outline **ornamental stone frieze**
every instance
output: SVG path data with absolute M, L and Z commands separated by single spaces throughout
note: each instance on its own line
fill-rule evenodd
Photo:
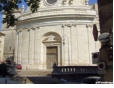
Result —
M 69 5 L 72 5 L 73 4 L 73 0 L 69 0 Z
M 67 1 L 68 0 L 63 0 L 62 3 L 62 5 L 66 5 Z
M 62 4 L 63 6 L 68 5 L 73 5 L 77 6 L 78 5 L 88 5 L 88 0 L 62 0 Z
M 44 0 L 40 3 L 42 4 L 40 7 L 46 6 L 44 7 L 51 7 L 49 6 L 54 7 L 59 5 L 60 6 L 70 6 L 68 5 L 72 6 L 70 5 L 74 6 L 83 5 L 87 5 L 88 4 L 88 0 Z
M 33 25 L 35 26 L 33 27 L 28 27 L 30 26 L 26 27 L 22 27 L 22 29 L 18 29 L 17 31 L 20 32 L 24 30 L 30 31 L 31 30 L 39 30 L 41 28 L 38 26 Z
M 77 24 L 64 24 L 61 26 L 62 28 L 67 27 L 76 27 Z

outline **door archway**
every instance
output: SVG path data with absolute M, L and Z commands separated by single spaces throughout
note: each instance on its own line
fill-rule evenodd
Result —
M 61 59 L 61 38 L 57 33 L 51 32 L 50 33 L 46 33 L 44 36 L 43 43 L 46 49 L 45 48 L 45 52 L 46 56 L 45 54 L 46 58 L 46 68 L 49 69 L 53 69 L 53 67 L 56 63 L 56 65 L 60 65 L 62 60 Z

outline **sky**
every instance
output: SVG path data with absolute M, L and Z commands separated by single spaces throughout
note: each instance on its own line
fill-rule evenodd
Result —
M 18 8 L 22 8 L 23 4 L 24 6 L 24 10 L 25 12 L 27 8 L 27 4 L 23 1 L 25 0 L 22 0 L 22 3 L 17 5 L 20 7 Z M 97 3 L 97 0 L 89 0 L 88 3 L 89 5 Z M 0 11 L 0 32 L 1 32 L 2 20 L 2 15 Z
M 98 0 L 89 0 L 88 3 L 88 4 L 92 5 L 90 4 L 93 4 L 97 3 Z
M 24 6 L 24 11 L 26 11 L 27 7 L 27 5 L 24 0 L 20 0 L 22 1 L 22 3 L 17 5 L 19 6 L 17 7 L 22 8 L 23 4 Z M 1 32 L 2 20 L 2 15 L 0 11 L 0 32 Z

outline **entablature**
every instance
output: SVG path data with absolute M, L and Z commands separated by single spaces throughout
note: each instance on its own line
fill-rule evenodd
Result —
M 22 15 L 18 18 L 19 20 L 19 21 L 31 19 L 32 18 L 33 20 L 33 18 L 37 19 L 35 18 L 49 17 L 56 15 L 60 16 L 63 15 L 67 15 L 71 14 L 72 16 L 72 14 L 77 15 L 82 15 L 95 16 L 96 15 L 96 11 L 87 7 L 88 6 L 83 6 L 81 7 L 62 7 L 58 8 L 60 7 L 56 8 L 47 8 L 43 9 L 43 8 L 38 10 L 38 12 L 34 13 L 30 13 Z

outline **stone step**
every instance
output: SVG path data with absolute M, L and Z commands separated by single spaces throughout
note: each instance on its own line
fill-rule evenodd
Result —
M 21 70 L 23 71 L 17 71 L 17 75 L 21 76 L 22 77 L 26 77 L 30 76 L 28 77 L 33 76 L 31 77 L 38 76 L 48 76 L 53 72 L 51 71 L 39 71 L 41 70 L 37 71 L 25 71 Z

